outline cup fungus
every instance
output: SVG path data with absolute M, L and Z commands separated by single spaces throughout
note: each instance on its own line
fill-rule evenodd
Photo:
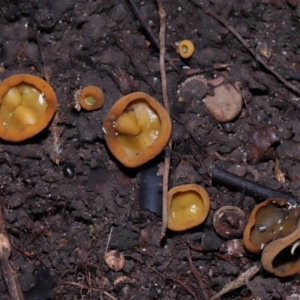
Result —
M 286 199 L 273 198 L 269 198 L 255 207 L 251 214 L 245 229 L 243 238 L 245 247 L 252 253 L 260 253 L 264 248 L 266 244 L 274 240 L 290 235 L 295 230 L 300 213 L 299 208 L 291 208 Z
M 246 219 L 245 214 L 240 208 L 233 206 L 221 206 L 215 213 L 213 219 L 213 223 L 215 231 L 222 237 L 226 239 L 231 239 L 236 238 L 242 236 L 245 228 L 246 223 Z
M 178 50 L 179 54 L 182 58 L 186 59 L 190 58 L 193 54 L 195 49 L 193 42 L 189 40 L 181 40 L 178 46 Z
M 102 90 L 95 86 L 88 86 L 86 87 L 80 91 L 79 98 L 79 102 L 81 107 L 88 111 L 91 111 L 96 110 L 102 107 L 103 105 L 104 99 L 104 95 L 102 91 Z
M 45 81 L 39 77 L 27 74 L 16 74 L 4 80 L 0 83 L 0 137 L 4 140 L 17 142 L 25 140 L 35 135 L 44 129 L 49 123 L 55 114 L 57 107 L 57 101 L 55 93 L 51 86 Z
M 103 125 L 104 137 L 108 147 L 114 156 L 126 167 L 133 168 L 140 166 L 156 156 L 164 149 L 170 138 L 172 125 L 170 117 L 166 110 L 154 99 L 150 96 L 141 92 L 135 92 L 127 95 L 118 100 L 113 106 L 103 121 Z
M 300 242 L 300 222 L 298 222 L 296 229 L 289 235 L 271 242 L 264 248 L 261 259 L 262 264 L 265 270 L 277 276 L 281 277 L 285 277 L 293 275 L 300 272 L 300 250 L 299 246 Z
M 204 222 L 209 212 L 210 206 L 210 201 L 209 196 L 205 189 L 199 185 L 193 184 L 186 184 L 188 185 L 183 185 L 172 188 L 168 193 L 168 228 L 175 231 L 183 231 L 199 225 Z

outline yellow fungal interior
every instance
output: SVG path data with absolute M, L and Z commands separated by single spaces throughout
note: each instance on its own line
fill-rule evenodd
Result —
M 85 98 L 84 100 L 87 105 L 92 106 L 96 103 L 96 99 L 92 96 L 90 95 L 86 97 Z
M 136 156 L 146 148 L 153 144 L 159 134 L 161 127 L 161 122 L 158 115 L 144 100 L 138 100 L 131 103 L 115 122 L 114 126 L 116 137 L 116 139 L 124 150 L 129 159 L 132 159 Z
M 26 125 L 33 125 L 37 122 L 38 118 L 42 116 L 45 112 L 48 106 L 48 103 L 43 94 L 43 93 L 30 84 L 22 83 L 18 85 L 11 87 L 2 99 L 0 106 L 0 112 L 3 124 L 4 125 L 9 128 L 12 129 L 22 130 Z
M 260 246 L 262 248 L 269 242 L 276 239 L 281 238 L 288 235 L 294 231 L 297 223 L 299 212 L 297 208 L 293 208 L 289 210 L 285 207 L 280 207 L 274 203 L 270 203 L 266 206 L 260 208 L 257 212 L 255 225 L 252 229 L 250 235 L 250 240 L 252 244 Z
M 204 203 L 202 198 L 197 192 L 190 190 L 192 191 L 178 192 L 174 194 L 171 202 L 169 214 L 169 221 L 178 224 L 200 219 L 203 219 L 202 212 L 203 214 Z
M 182 45 L 182 51 L 183 53 L 187 53 L 188 52 L 188 48 L 187 45 L 183 44 L 185 45 Z

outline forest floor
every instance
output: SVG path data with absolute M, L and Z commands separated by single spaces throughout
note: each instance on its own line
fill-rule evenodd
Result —
M 219 235 L 213 225 L 214 214 L 221 206 L 238 206 L 248 217 L 260 199 L 213 182 L 210 170 L 217 167 L 267 187 L 292 193 L 296 198 L 300 197 L 299 165 L 300 161 L 300 123 L 299 119 L 300 75 L 300 5 L 297 0 L 207 1 L 161 1 L 166 14 L 166 52 L 173 63 L 165 62 L 168 97 L 173 126 L 171 151 L 164 151 L 154 162 L 135 169 L 127 169 L 115 159 L 107 147 L 102 128 L 103 120 L 114 103 L 126 93 L 142 90 L 163 104 L 159 50 L 146 28 L 142 26 L 128 1 L 77 1 L 73 0 L 55 1 L 31 0 L 27 1 L 7 1 L 0 7 L 0 80 L 18 73 L 28 73 L 42 77 L 51 84 L 58 98 L 58 112 L 51 125 L 40 134 L 21 143 L 2 142 L 0 148 L 0 164 L 1 204 L 13 250 L 10 260 L 17 272 L 26 300 L 123 299 L 210 299 L 226 285 L 254 266 L 259 266 L 258 272 L 237 288 L 230 290 L 222 299 L 300 299 L 299 275 L 279 278 L 265 271 L 260 265 L 260 256 L 249 253 L 241 245 L 241 235 L 233 239 L 239 239 L 240 249 L 229 250 L 231 241 Z M 140 201 L 148 187 L 141 184 L 142 173 L 155 164 L 163 162 L 166 155 L 171 155 L 169 187 L 191 183 L 199 184 L 207 190 L 211 200 L 210 212 L 204 223 L 190 230 L 176 233 L 168 230 L 164 239 L 160 240 L 162 221 L 161 215 L 140 207 Z M 238 111 L 226 121 L 216 118 L 214 108 L 208 107 L 205 99 L 214 93 L 214 85 L 205 83 L 220 77 L 240 95 L 242 100 L 227 109 Z M 104 91 L 105 101 L 101 109 L 91 112 L 75 110 L 74 93 L 87 85 L 96 85 Z M 268 127 L 276 137 L 276 144 L 268 144 L 267 149 L 273 149 L 273 156 L 253 157 L 252 149 L 254 133 Z M 156 1 L 136 1 L 136 5 L 146 23 L 158 38 L 160 29 L 160 18 Z M 117 273 L 105 264 L 103 257 L 108 250 L 116 250 L 125 256 L 125 266 Z M 181 59 L 177 51 L 178 42 L 185 39 L 192 40 L 196 50 L 190 59 Z M 10 299 L 4 280 L 0 275 L 0 299 Z M 153 193 L 159 204 L 162 195 Z

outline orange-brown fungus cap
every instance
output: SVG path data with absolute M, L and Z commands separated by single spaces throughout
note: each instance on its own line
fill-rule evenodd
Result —
M 183 40 L 179 42 L 178 48 L 179 54 L 181 57 L 186 59 L 191 57 L 193 55 L 195 48 L 193 42 L 189 40 Z
M 204 222 L 209 212 L 210 206 L 210 201 L 209 196 L 205 189 L 199 185 L 193 184 L 189 184 L 185 185 L 177 186 L 171 189 L 168 193 L 168 228 L 175 231 L 183 231 L 199 225 Z
M 17 74 L 6 79 L 0 83 L 0 138 L 9 141 L 23 141 L 35 135 L 44 129 L 49 123 L 55 114 L 57 107 L 57 101 L 55 93 L 51 86 L 45 81 L 39 77 L 27 74 Z
M 113 155 L 126 167 L 133 168 L 140 166 L 158 155 L 164 148 L 167 144 L 170 138 L 172 125 L 170 117 L 167 111 L 153 97 L 141 92 L 135 92 L 127 95 L 118 100 L 113 106 L 103 121 L 103 125 L 104 137 L 109 148 Z
M 299 208 L 294 208 L 290 209 L 286 199 L 270 198 L 255 207 L 251 214 L 245 229 L 243 238 L 245 247 L 252 253 L 260 253 L 269 242 L 283 237 L 288 235 L 294 231 L 296 227 L 299 215 Z
M 298 222 L 296 229 L 289 235 L 285 237 L 275 240 L 269 243 L 264 249 L 262 253 L 261 261 L 263 266 L 267 271 L 276 275 L 280 277 L 285 277 L 293 275 L 300 272 L 300 222 Z
M 86 86 L 80 93 L 79 98 L 79 102 L 82 108 L 86 110 L 91 111 L 96 110 L 102 107 L 104 102 L 104 95 L 102 91 L 102 90 L 95 86 Z

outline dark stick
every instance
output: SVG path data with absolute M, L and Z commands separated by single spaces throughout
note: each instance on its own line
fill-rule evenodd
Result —
M 280 198 L 287 199 L 290 204 L 294 206 L 299 204 L 298 200 L 292 193 L 279 191 L 259 184 L 243 178 L 221 169 L 215 167 L 212 172 L 212 179 L 213 183 L 217 183 L 226 187 L 234 189 L 259 199 L 264 200 L 268 198 Z

